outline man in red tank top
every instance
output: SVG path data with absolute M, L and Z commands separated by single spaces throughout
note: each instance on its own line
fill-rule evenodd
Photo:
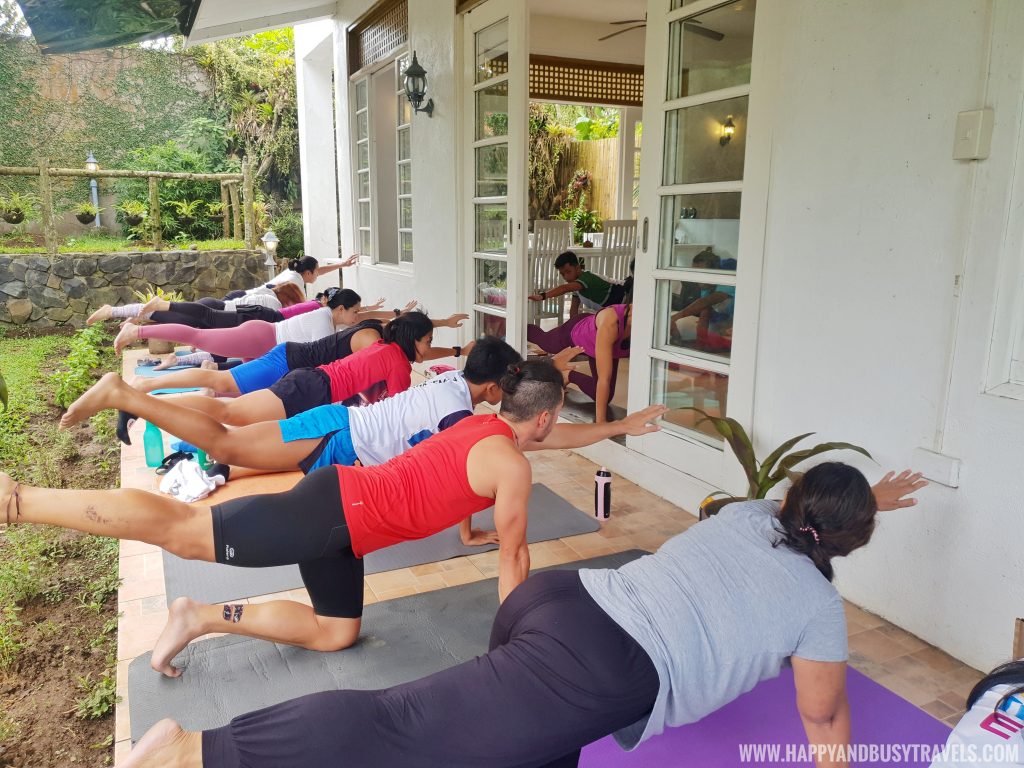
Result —
M 0 515 L 6 513 L 8 523 L 52 524 L 97 534 L 154 543 L 183 558 L 250 567 L 298 564 L 313 606 L 282 600 L 252 605 L 204 605 L 182 597 L 172 604 L 167 624 L 152 654 L 152 667 L 172 677 L 181 673 L 170 662 L 193 638 L 212 632 L 241 634 L 318 650 L 336 650 L 350 646 L 358 636 L 362 610 L 364 554 L 396 542 L 426 537 L 494 504 L 499 547 L 499 597 L 502 601 L 529 573 L 529 552 L 526 541 L 527 505 L 532 480 L 530 465 L 521 450 L 545 440 L 556 423 L 563 399 L 563 374 L 546 360 L 512 365 L 500 383 L 503 394 L 500 415 L 468 417 L 383 465 L 368 468 L 325 466 L 310 473 L 287 493 L 252 496 L 212 506 L 188 505 L 166 496 L 135 490 L 91 491 L 42 489 L 17 484 L 0 473 Z M 575 437 L 567 434 L 555 447 L 571 447 Z

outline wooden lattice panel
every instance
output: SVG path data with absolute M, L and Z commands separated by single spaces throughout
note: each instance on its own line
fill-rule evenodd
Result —
M 625 106 L 643 106 L 644 75 L 642 66 L 532 55 L 530 59 L 529 76 L 529 94 L 531 98 L 565 102 L 571 102 Z
M 375 63 L 385 59 L 408 42 L 408 11 L 407 0 L 384 0 L 375 6 L 362 18 L 354 23 L 348 30 L 349 74 L 351 75 Z

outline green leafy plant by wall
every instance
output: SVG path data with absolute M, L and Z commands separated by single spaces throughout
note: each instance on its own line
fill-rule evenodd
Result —
M 291 259 L 301 257 L 304 253 L 303 219 L 301 213 L 293 211 L 288 211 L 277 216 L 270 221 L 270 227 L 279 239 L 277 254 L 280 259 Z
M 100 326 L 91 326 L 79 330 L 69 343 L 70 351 L 66 359 L 67 368 L 52 374 L 52 380 L 55 385 L 55 400 L 61 407 L 67 407 L 89 388 L 95 382 L 94 371 L 110 357 L 109 348 L 110 337 Z

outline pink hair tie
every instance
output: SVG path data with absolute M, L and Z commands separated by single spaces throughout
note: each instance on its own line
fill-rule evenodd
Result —
M 811 526 L 803 526 L 798 529 L 799 532 L 804 533 L 809 533 L 813 536 L 815 543 L 820 543 L 820 539 L 819 534 L 815 528 Z

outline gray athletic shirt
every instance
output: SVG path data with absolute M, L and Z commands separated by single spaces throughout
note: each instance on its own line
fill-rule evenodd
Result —
M 621 747 L 628 750 L 668 727 L 697 721 L 754 687 L 759 681 L 776 676 L 791 655 L 814 661 L 841 662 L 849 655 L 842 598 L 806 556 L 772 543 L 778 539 L 777 501 L 750 501 L 728 505 L 717 515 L 668 540 L 657 552 L 613 570 L 581 570 L 582 583 L 598 604 L 646 650 L 658 671 L 660 687 L 651 715 L 614 734 Z

